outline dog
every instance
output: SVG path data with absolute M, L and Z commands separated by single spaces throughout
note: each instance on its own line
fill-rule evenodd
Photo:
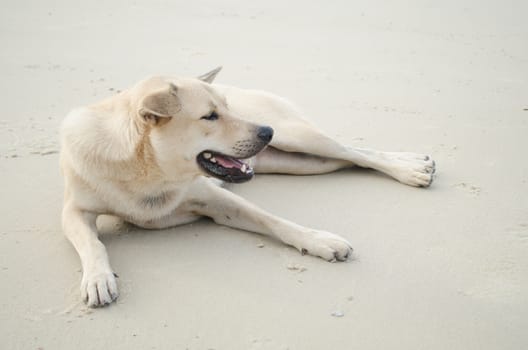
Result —
M 241 183 L 251 180 L 255 173 L 320 174 L 355 166 L 377 170 L 405 184 L 418 187 L 431 186 L 436 163 L 428 156 L 414 153 L 387 152 L 347 147 L 328 137 L 306 120 L 298 109 L 285 99 L 265 92 L 212 84 L 220 67 L 197 78 L 179 78 L 171 76 L 155 76 L 141 81 L 134 86 L 96 104 L 72 110 L 62 122 L 60 160 L 65 186 L 62 220 L 63 231 L 78 253 L 82 266 L 81 296 L 89 307 L 108 305 L 118 298 L 118 286 L 104 246 L 98 238 L 96 219 L 101 214 L 116 215 L 125 221 L 146 229 L 160 229 L 192 222 L 202 217 L 209 217 L 219 224 L 270 236 L 294 247 L 302 253 L 320 257 L 331 262 L 347 260 L 353 250 L 348 241 L 333 233 L 305 227 L 273 215 L 223 188 L 223 183 Z

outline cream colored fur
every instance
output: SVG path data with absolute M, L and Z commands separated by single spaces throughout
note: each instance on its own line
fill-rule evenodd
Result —
M 184 79 L 170 76 L 149 78 L 126 90 L 97 104 L 73 110 L 64 120 L 61 132 L 62 143 L 61 165 L 65 180 L 65 192 L 62 219 L 64 232 L 80 255 L 83 272 L 80 293 L 89 306 L 102 306 L 110 303 L 118 297 L 117 283 L 104 246 L 99 239 L 95 222 L 99 214 L 112 214 L 143 228 L 162 228 L 191 222 L 203 216 L 211 217 L 216 223 L 275 237 L 304 253 L 320 257 L 329 261 L 345 261 L 351 252 L 350 243 L 333 233 L 304 227 L 268 213 L 222 187 L 220 181 L 205 174 L 196 163 L 198 153 L 209 149 L 240 158 L 251 156 L 249 162 L 258 173 L 319 174 L 357 165 L 381 171 L 408 185 L 426 187 L 433 181 L 434 163 L 428 156 L 412 153 L 394 153 L 346 147 L 326 136 L 302 118 L 302 114 L 286 100 L 268 93 L 211 84 L 219 69 L 195 79 Z M 260 126 L 270 126 L 276 131 L 268 147 L 256 135 Z M 234 151 L 233 145 L 240 140 L 254 145 L 251 152 Z M 219 114 L 218 120 L 200 119 L 214 109 Z

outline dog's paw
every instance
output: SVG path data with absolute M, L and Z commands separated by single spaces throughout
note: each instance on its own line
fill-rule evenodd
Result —
M 101 307 L 109 304 L 116 300 L 119 296 L 116 279 L 116 275 L 111 271 L 91 271 L 93 272 L 84 273 L 81 283 L 81 297 L 89 307 Z
M 317 231 L 313 230 L 304 236 L 301 242 L 296 246 L 303 255 L 307 254 L 320 257 L 330 262 L 345 261 L 351 254 L 353 250 L 349 242 L 337 235 L 323 231 Z
M 392 162 L 392 168 L 389 174 L 402 183 L 412 186 L 419 187 L 429 187 L 432 183 L 434 179 L 436 168 L 435 161 L 430 156 L 405 152 L 392 152 L 387 154 Z

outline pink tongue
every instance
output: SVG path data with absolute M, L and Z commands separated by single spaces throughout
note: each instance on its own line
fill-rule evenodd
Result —
M 224 157 L 217 155 L 215 157 L 218 163 L 222 166 L 226 168 L 240 168 L 244 163 L 236 159 L 228 157 Z

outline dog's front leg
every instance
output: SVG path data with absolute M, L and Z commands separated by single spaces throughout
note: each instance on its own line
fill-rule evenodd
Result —
M 83 275 L 81 285 L 81 296 L 88 306 L 93 307 L 103 306 L 117 299 L 118 295 L 118 291 L 115 276 L 110 266 L 106 250 L 103 244 L 98 238 L 96 226 L 96 221 L 97 215 L 92 213 L 80 210 L 70 203 L 65 203 L 62 219 L 64 232 L 78 253 L 81 260 Z
M 240 229 L 272 236 L 296 248 L 303 254 L 308 254 L 321 257 L 329 261 L 346 260 L 352 251 L 350 244 L 344 239 L 337 235 L 328 232 L 307 228 L 273 215 L 263 210 L 246 200 L 218 186 L 208 179 L 201 177 L 194 182 L 189 190 L 184 206 L 191 212 L 212 218 L 216 223 Z

